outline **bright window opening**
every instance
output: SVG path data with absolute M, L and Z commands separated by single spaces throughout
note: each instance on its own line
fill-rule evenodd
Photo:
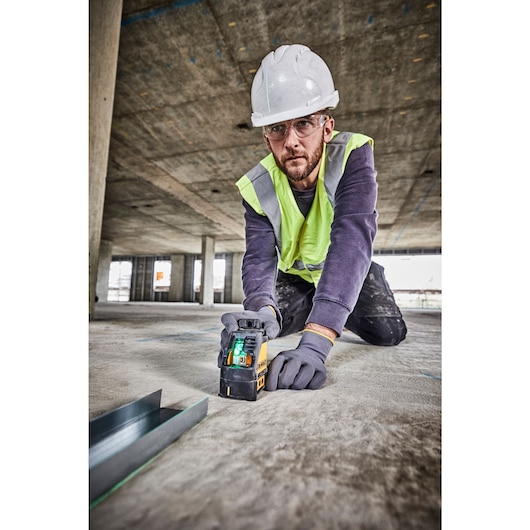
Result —
M 225 271 L 226 261 L 223 257 L 223 259 L 214 259 L 213 266 L 213 284 L 214 292 L 223 292 L 225 284 Z M 200 291 L 201 284 L 202 262 L 200 259 L 196 259 L 194 265 L 194 289 L 196 293 Z
M 130 293 L 132 270 L 132 261 L 112 261 L 110 267 L 107 299 L 109 302 L 126 301 L 130 301 Z
M 415 255 L 373 255 L 373 261 L 385 267 L 385 276 L 395 297 L 397 303 L 400 308 L 424 308 L 441 309 L 442 299 L 441 254 L 419 254 Z
M 154 261 L 153 288 L 155 292 L 168 292 L 170 287 L 171 273 L 171 261 L 167 260 L 163 260 L 159 261 Z

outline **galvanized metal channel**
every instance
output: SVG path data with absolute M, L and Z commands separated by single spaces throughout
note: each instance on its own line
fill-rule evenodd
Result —
M 162 389 L 153 393 L 95 418 L 89 422 L 89 495 L 91 503 L 107 492 L 153 457 L 206 416 L 208 405 L 208 397 L 183 410 L 160 408 Z

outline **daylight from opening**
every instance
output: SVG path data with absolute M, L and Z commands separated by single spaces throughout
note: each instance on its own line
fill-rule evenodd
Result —
M 109 302 L 118 301 L 118 302 L 130 300 L 130 292 L 132 269 L 132 261 L 113 261 L 110 266 L 107 299 Z
M 373 260 L 384 267 L 387 280 L 398 304 L 402 308 L 424 308 L 441 309 L 442 301 L 442 259 L 440 254 L 418 254 L 414 255 L 374 255 Z M 110 266 L 107 301 L 112 302 L 121 302 L 130 300 L 132 261 L 113 261 Z M 157 260 L 154 264 L 153 291 L 158 292 L 169 292 L 171 276 L 171 260 Z M 213 263 L 213 287 L 217 303 L 222 302 L 225 283 L 226 259 L 215 259 Z M 194 261 L 193 288 L 196 295 L 196 300 L 201 287 L 202 262 L 199 258 Z

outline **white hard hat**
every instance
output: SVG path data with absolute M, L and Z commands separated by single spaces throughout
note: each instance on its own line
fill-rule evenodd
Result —
M 312 114 L 320 110 L 336 107 L 339 101 L 339 95 L 334 85 L 330 70 L 324 61 L 306 46 L 298 44 L 280 46 L 264 58 L 253 80 L 251 94 L 252 114 L 251 119 L 254 127 L 264 126 Z

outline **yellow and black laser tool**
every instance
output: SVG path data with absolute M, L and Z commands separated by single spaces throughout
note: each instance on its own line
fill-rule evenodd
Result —
M 238 329 L 230 333 L 227 346 L 222 353 L 222 362 L 220 372 L 220 396 L 229 398 L 256 401 L 258 394 L 265 384 L 265 376 L 267 372 L 267 350 L 268 340 L 260 320 L 256 319 L 239 319 L 238 324 Z

